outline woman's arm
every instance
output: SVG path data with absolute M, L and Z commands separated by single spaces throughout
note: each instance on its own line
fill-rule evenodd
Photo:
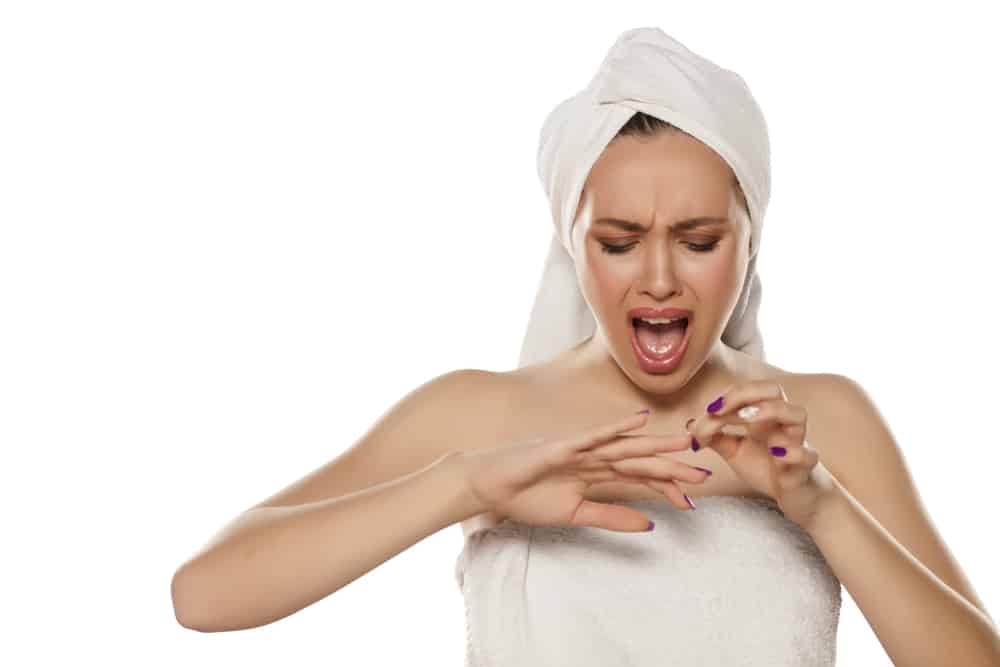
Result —
M 1000 664 L 1000 636 L 986 614 L 978 609 L 948 586 L 911 554 L 869 514 L 861 504 L 837 481 L 835 491 L 807 531 L 837 576 L 856 602 L 894 665 L 901 667 L 933 666 L 994 667 Z
M 471 439 L 493 435 L 502 417 L 506 386 L 492 373 L 469 368 L 446 373 L 418 387 L 399 400 L 352 446 L 310 474 L 250 508 L 228 523 L 197 553 L 179 568 L 170 584 L 177 620 L 186 627 L 203 631 L 247 629 L 270 623 L 324 598 L 430 534 L 474 514 L 449 453 L 467 450 Z
M 987 612 L 925 513 L 902 453 L 873 402 L 860 386 L 845 376 L 833 375 L 826 387 L 831 400 L 815 403 L 832 412 L 821 416 L 826 425 L 822 430 L 832 437 L 824 452 L 824 463 L 834 475 L 835 485 L 811 524 L 804 527 L 859 607 L 894 665 L 902 667 L 959 666 L 994 666 L 1000 664 L 1000 636 Z
M 221 547 L 216 547 L 178 571 L 171 588 L 178 621 L 186 627 L 207 633 L 254 628 L 279 620 L 327 596 L 435 532 L 483 511 L 468 491 L 459 455 L 451 452 L 419 471 L 344 496 L 293 506 L 259 507 L 246 511 L 224 529 L 226 537 Z

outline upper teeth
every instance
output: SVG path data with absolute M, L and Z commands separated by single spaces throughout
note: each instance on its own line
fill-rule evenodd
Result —
M 644 318 L 640 317 L 641 320 L 649 324 L 668 324 L 680 320 L 685 318 L 683 317 L 667 318 Z

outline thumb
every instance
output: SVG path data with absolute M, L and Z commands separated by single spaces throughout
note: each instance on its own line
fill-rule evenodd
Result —
M 584 500 L 580 505 L 572 521 L 574 525 L 588 526 L 623 532 L 640 532 L 647 531 L 651 522 L 645 514 L 633 508 L 623 506 Z

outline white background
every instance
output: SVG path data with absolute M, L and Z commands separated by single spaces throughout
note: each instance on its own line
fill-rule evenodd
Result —
M 247 631 L 205 635 L 181 627 L 174 619 L 169 587 L 174 570 L 232 517 L 342 452 L 400 397 L 437 374 L 460 368 L 513 369 L 552 230 L 535 167 L 538 130 L 551 107 L 583 87 L 619 33 L 652 24 L 745 79 L 765 112 L 772 139 L 773 188 L 758 265 L 764 285 L 761 324 L 770 363 L 798 372 L 835 372 L 857 379 L 873 396 L 900 442 L 933 520 L 992 612 L 999 614 L 994 482 L 1000 444 L 991 423 L 998 369 L 992 330 L 997 277 L 996 154 L 1000 147 L 994 75 L 1000 52 L 986 3 L 939 3 L 933 13 L 913 3 L 620 3 L 505 6 L 454 3 L 46 2 L 5 2 L 0 13 L 0 392 L 0 427 L 4 453 L 4 654 L 22 654 L 16 665 L 96 658 L 105 664 L 461 665 L 466 622 L 452 567 L 463 541 L 457 524 L 430 536 L 330 597 L 273 624 Z M 846 590 L 837 650 L 839 664 L 890 664 Z

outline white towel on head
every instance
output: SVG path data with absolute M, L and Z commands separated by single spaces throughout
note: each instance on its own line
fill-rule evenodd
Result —
M 639 110 L 672 124 L 715 150 L 731 167 L 746 196 L 751 224 L 751 252 L 746 277 L 737 303 L 721 337 L 725 344 L 764 360 L 764 348 L 757 320 L 762 288 L 756 267 L 762 224 L 770 194 L 770 143 L 764 115 L 741 76 L 697 55 L 658 28 L 646 27 L 624 31 L 616 40 L 586 88 L 557 105 L 547 117 L 541 129 L 537 158 L 538 173 L 550 205 L 554 230 L 520 355 L 518 367 L 545 361 L 584 340 L 597 330 L 593 315 L 578 286 L 571 246 L 572 229 L 584 184 L 594 163 L 622 126 Z

